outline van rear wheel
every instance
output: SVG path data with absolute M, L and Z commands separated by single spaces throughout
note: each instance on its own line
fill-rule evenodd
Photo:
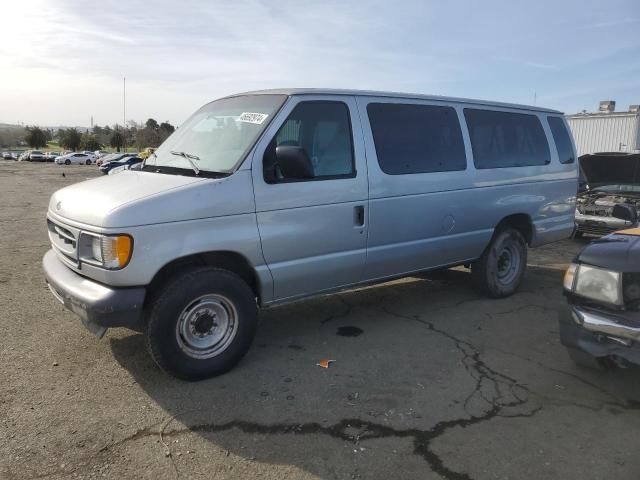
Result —
M 518 288 L 523 278 L 527 262 L 527 245 L 522 235 L 518 230 L 508 227 L 503 227 L 496 231 L 489 245 L 478 260 L 472 264 L 471 269 L 472 276 L 477 286 L 488 296 L 494 298 L 502 298 L 512 295 Z
M 146 330 L 147 347 L 154 361 L 164 370 L 181 379 L 193 381 L 223 374 L 236 365 L 249 349 L 256 332 L 258 315 L 255 295 L 246 283 L 234 273 L 224 270 L 212 268 L 196 268 L 180 274 L 167 283 L 156 295 L 148 312 Z

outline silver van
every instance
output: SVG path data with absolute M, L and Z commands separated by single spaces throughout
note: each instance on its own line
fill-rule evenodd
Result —
M 569 237 L 573 233 L 578 174 L 574 145 L 561 112 L 540 108 L 473 100 L 394 93 L 308 89 L 248 92 L 216 100 L 199 109 L 146 160 L 142 169 L 87 181 L 58 190 L 51 198 L 46 219 L 52 248 L 44 255 L 43 268 L 52 293 L 100 338 L 110 327 L 127 327 L 145 332 L 149 352 L 160 367 L 178 377 L 193 380 L 221 374 L 235 365 L 247 351 L 256 332 L 259 308 L 434 269 L 466 264 L 480 289 L 495 299 L 513 294 L 521 282 L 527 262 L 527 246 L 533 247 Z

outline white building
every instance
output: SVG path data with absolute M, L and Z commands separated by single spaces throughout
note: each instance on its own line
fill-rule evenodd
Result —
M 566 116 L 567 120 L 575 141 L 579 156 L 590 153 L 605 152 L 627 152 L 640 153 L 640 105 L 631 105 L 628 111 L 622 112 L 615 112 L 615 101 L 602 101 L 600 105 L 599 111 L 594 113 L 585 112 Z

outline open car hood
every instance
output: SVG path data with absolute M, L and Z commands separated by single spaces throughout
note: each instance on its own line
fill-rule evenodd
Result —
M 583 155 L 579 158 L 580 166 L 588 184 L 592 186 L 607 184 L 608 185 L 640 185 L 640 154 L 620 153 L 613 152 L 611 153 L 600 153 Z

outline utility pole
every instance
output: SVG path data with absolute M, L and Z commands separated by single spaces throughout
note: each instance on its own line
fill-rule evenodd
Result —
M 126 153 L 126 77 L 123 77 L 123 144 L 124 150 Z

